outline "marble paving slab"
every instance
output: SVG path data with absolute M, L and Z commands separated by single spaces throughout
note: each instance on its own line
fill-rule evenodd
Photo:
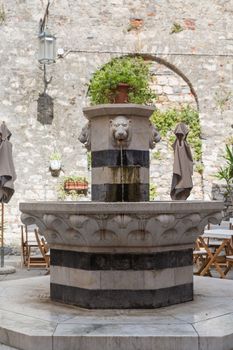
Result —
M 216 278 L 200 277 L 194 277 L 194 301 L 153 310 L 88 310 L 51 302 L 49 298 L 49 284 L 50 275 L 25 279 L 0 281 L 0 350 L 16 349 L 29 350 L 110 350 L 152 350 L 233 350 L 233 281 Z
M 18 349 L 11 347 L 8 346 L 0 343 L 0 350 L 18 350 Z

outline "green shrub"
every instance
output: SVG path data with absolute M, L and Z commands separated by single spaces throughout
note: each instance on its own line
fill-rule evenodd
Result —
M 91 80 L 88 93 L 91 99 L 92 104 L 101 104 L 112 103 L 117 93 L 116 89 L 119 83 L 124 83 L 129 85 L 129 96 L 128 101 L 129 103 L 146 104 L 151 103 L 156 96 L 149 87 L 149 80 L 150 76 L 149 67 L 150 63 L 145 62 L 141 57 L 127 57 L 115 58 L 96 72 Z
M 168 140 L 171 145 L 175 140 L 175 135 L 170 131 L 174 130 L 176 125 L 181 122 L 185 123 L 189 128 L 189 132 L 187 140 L 194 151 L 193 157 L 196 161 L 200 161 L 202 156 L 202 143 L 200 138 L 201 130 L 198 112 L 189 106 L 181 107 L 181 110 L 174 109 L 170 109 L 164 112 L 157 110 L 153 113 L 151 117 L 151 121 L 158 129 L 162 137 Z
M 0 4 L 0 25 L 1 25 L 5 22 L 6 18 L 6 16 L 4 6 L 3 4 Z
M 158 194 L 157 190 L 157 186 L 151 182 L 150 183 L 150 192 L 149 197 L 150 201 L 156 200 L 154 199 L 156 198 Z
M 226 163 L 227 164 L 223 167 L 221 167 L 216 175 L 217 178 L 221 180 L 225 180 L 226 184 L 226 194 L 225 192 L 226 197 L 228 196 L 232 196 L 233 194 L 233 150 L 232 146 L 226 145 L 226 152 L 224 156 L 222 157 L 225 159 Z

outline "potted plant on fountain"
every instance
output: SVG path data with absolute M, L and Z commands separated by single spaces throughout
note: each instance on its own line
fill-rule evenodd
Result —
M 149 63 L 145 61 L 140 57 L 131 57 L 128 56 L 120 58 L 115 58 L 94 74 L 89 87 L 88 95 L 90 96 L 92 104 L 122 103 L 150 104 L 156 96 L 150 88 L 149 83 Z

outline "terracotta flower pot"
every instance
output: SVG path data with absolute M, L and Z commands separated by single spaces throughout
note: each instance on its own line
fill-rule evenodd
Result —
M 77 189 L 84 190 L 88 188 L 88 183 L 84 182 L 76 182 Z
M 69 181 L 69 180 L 64 183 L 64 189 L 69 191 L 70 190 L 87 190 L 88 188 L 88 184 L 87 182 L 73 181 Z
M 127 84 L 123 83 L 119 83 L 116 89 L 116 94 L 114 99 L 114 103 L 128 103 L 128 95 L 130 86 Z

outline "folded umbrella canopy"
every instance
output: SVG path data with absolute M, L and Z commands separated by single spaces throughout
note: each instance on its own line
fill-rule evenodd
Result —
M 12 153 L 12 145 L 10 141 L 9 140 L 11 136 L 11 134 L 7 127 L 5 123 L 3 122 L 0 127 L 0 202 L 4 203 L 8 203 L 10 200 L 14 192 L 14 182 L 16 178 L 15 168 L 14 167 Z
M 1 238 L 0 243 L 1 259 L 1 263 L 0 267 L 3 268 L 4 266 L 4 203 L 8 203 L 14 193 L 14 182 L 16 178 L 15 168 L 14 167 L 12 153 L 12 145 L 9 140 L 11 136 L 11 134 L 7 127 L 5 123 L 3 122 L 0 127 L 0 191 L 1 213 Z M 14 273 L 14 269 L 9 271 Z
M 187 127 L 184 123 L 179 123 L 176 127 L 174 133 L 176 136 L 176 140 L 173 145 L 174 153 L 173 175 L 170 195 L 172 199 L 177 200 L 186 200 L 189 196 L 193 186 L 192 180 L 193 168 L 193 160 L 190 147 L 187 142 L 186 139 L 189 131 Z

